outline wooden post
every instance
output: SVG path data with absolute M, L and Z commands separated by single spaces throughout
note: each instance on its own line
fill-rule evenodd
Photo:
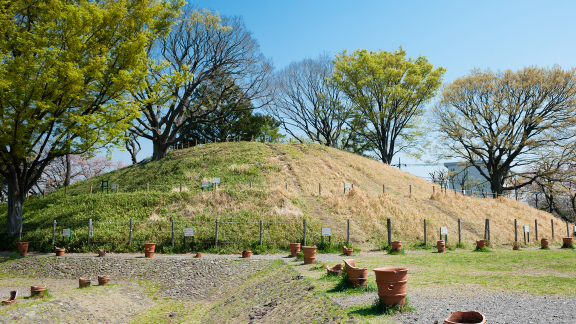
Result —
M 216 223 L 215 240 L 215 248 L 219 247 L 218 246 L 218 237 L 219 223 L 219 219 L 216 219 Z
M 552 218 L 551 220 L 551 226 L 552 238 L 554 238 L 554 222 Z
M 306 219 L 303 219 L 303 246 L 306 246 L 306 238 L 307 230 L 306 232 L 307 226 Z
M 350 245 L 350 219 L 347 219 L 347 245 Z
M 90 195 L 92 195 L 93 191 L 93 187 L 91 184 L 90 189 Z
M 514 223 L 515 239 L 515 244 L 518 240 L 518 233 L 517 228 L 518 230 L 517 225 L 517 219 L 514 219 Z
M 487 240 L 490 241 L 491 241 L 491 234 L 490 225 L 490 221 L 489 219 L 485 220 L 487 221 L 487 226 L 488 232 L 487 230 L 488 236 Z
M 569 224 L 567 220 L 566 222 L 566 227 L 567 233 L 567 237 L 570 237 L 569 226 Z
M 56 223 L 57 223 L 56 220 L 53 220 L 53 224 L 52 239 L 52 244 L 55 245 L 55 239 Z
M 537 242 L 538 240 L 538 226 L 537 219 L 535 219 L 535 238 Z
M 207 139 L 205 137 L 204 142 L 204 144 L 207 144 Z
M 319 183 L 319 188 L 318 186 L 319 190 L 319 196 L 321 196 L 321 183 Z
M 174 248 L 175 241 L 174 224 L 174 220 L 172 217 L 171 224 L 171 240 L 172 248 Z
M 409 197 L 413 196 L 412 195 L 412 186 L 410 183 L 409 188 L 410 193 L 409 191 Z
M 90 238 L 92 231 L 92 219 L 89 219 L 88 226 L 88 231 L 87 246 L 90 246 Z
M 382 193 L 385 194 L 385 184 L 383 184 L 382 187 L 383 190 Z
M 263 244 L 263 220 L 260 220 L 259 224 L 260 226 L 260 245 L 262 248 Z
M 487 240 L 488 240 L 488 219 L 485 219 L 485 228 L 484 239 Z
M 252 135 L 251 138 L 251 142 L 255 141 L 254 140 L 254 135 Z
M 182 184 L 180 181 L 180 187 L 179 191 L 182 192 Z
M 45 190 L 42 190 L 42 195 L 44 199 L 45 197 Z
M 129 232 L 129 246 L 132 247 L 132 242 L 133 226 L 133 219 L 130 219 L 130 223 L 129 227 L 130 225 Z
M 426 224 L 427 226 L 426 222 L 427 222 L 425 218 L 424 221 L 424 245 L 427 245 L 427 228 Z
M 149 192 L 149 183 L 147 183 L 146 186 L 146 192 Z
M 285 189 L 288 190 L 288 184 L 289 183 L 285 182 Z
M 387 228 L 388 242 L 388 246 L 391 246 L 392 239 L 391 226 L 391 219 L 389 218 L 387 218 Z
M 458 235 L 459 245 L 461 245 L 461 219 L 458 219 Z
M 433 186 L 433 195 L 435 195 L 435 186 Z
M 119 193 L 119 183 L 116 187 L 116 193 Z

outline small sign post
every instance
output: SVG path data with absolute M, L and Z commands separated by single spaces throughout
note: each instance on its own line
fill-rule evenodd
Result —
M 214 188 L 214 185 L 217 185 L 219 188 L 220 184 L 220 178 L 218 177 L 216 178 L 212 178 L 212 183 Z
M 116 184 L 110 184 L 110 188 L 113 192 L 117 190 L 117 186 L 119 185 Z
M 192 244 L 191 242 L 192 252 L 194 249 L 194 229 L 192 228 L 185 228 L 184 231 L 184 248 L 186 251 L 186 237 L 192 237 Z
M 528 240 L 529 242 L 529 226 L 524 226 L 524 240 L 526 246 L 527 242 Z
M 323 249 L 324 238 L 326 235 L 329 239 L 330 244 L 331 242 L 331 228 L 322 228 L 321 231 L 321 249 Z
M 440 239 L 442 239 L 442 235 L 445 235 L 445 244 L 447 244 L 447 236 L 448 232 L 447 227 L 441 227 L 440 230 Z
M 69 239 L 69 244 L 71 240 L 71 229 L 63 229 L 62 235 L 63 237 L 63 243 L 62 243 L 64 246 L 65 238 L 66 237 L 70 238 Z
M 202 185 L 201 186 L 203 191 L 205 187 L 206 188 L 209 190 L 210 183 L 208 182 L 210 181 L 202 181 Z
M 348 189 L 350 193 L 351 187 L 351 183 L 344 183 L 344 194 L 346 193 L 346 189 Z
M 107 195 L 108 193 L 109 181 L 102 181 L 102 193 L 104 192 L 104 188 L 106 188 Z

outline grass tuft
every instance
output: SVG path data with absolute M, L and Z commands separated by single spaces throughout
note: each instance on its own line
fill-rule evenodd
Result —
M 477 247 L 472 251 L 475 252 L 492 252 L 491 250 L 485 247 L 481 248 Z
M 330 292 L 344 292 L 348 294 L 353 294 L 369 292 L 376 292 L 378 291 L 377 287 L 373 284 L 369 283 L 364 287 L 355 287 L 349 282 L 347 274 L 345 268 L 344 268 L 341 275 L 337 277 L 338 281 L 336 285 L 333 289 L 327 291 Z
M 392 305 L 390 306 L 385 304 L 378 298 L 375 299 L 369 307 L 357 309 L 349 314 L 354 314 L 363 316 L 378 315 L 394 315 L 398 313 L 402 313 L 415 311 L 415 308 L 410 304 L 408 296 L 406 297 L 405 304 L 401 306 L 399 305 Z

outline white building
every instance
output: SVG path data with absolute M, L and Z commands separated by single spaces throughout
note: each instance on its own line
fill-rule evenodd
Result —
M 490 185 L 488 182 L 475 167 L 466 162 L 447 162 L 443 164 L 448 170 L 448 188 L 453 190 L 455 189 L 461 192 L 463 188 L 468 195 L 471 191 L 478 192 L 478 193 L 486 191 L 491 192 Z M 483 168 L 484 172 L 488 174 L 487 169 Z

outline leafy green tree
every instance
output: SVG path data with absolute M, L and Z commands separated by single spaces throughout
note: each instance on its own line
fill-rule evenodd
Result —
M 460 158 L 476 168 L 490 184 L 493 193 L 501 194 L 505 191 L 514 190 L 527 186 L 546 174 L 553 172 L 562 165 L 561 161 L 573 159 L 572 146 L 576 137 L 576 69 L 564 70 L 556 66 L 552 68 L 527 67 L 517 71 L 508 70 L 500 72 L 473 70 L 471 74 L 455 80 L 444 89 L 440 101 L 433 112 L 440 136 L 441 143 L 446 147 L 445 157 Z M 537 164 L 541 161 L 547 161 L 546 167 L 536 168 L 529 172 L 517 171 Z M 514 176 L 516 181 L 506 181 Z
M 357 133 L 367 142 L 379 159 L 385 163 L 390 164 L 394 155 L 400 152 L 418 157 L 424 149 L 425 134 L 422 128 L 422 119 L 425 113 L 424 105 L 435 96 L 441 84 L 445 69 L 441 67 L 435 68 L 424 56 L 420 56 L 415 59 L 406 57 L 406 52 L 401 47 L 393 52 L 381 51 L 375 52 L 362 49 L 356 50 L 352 55 L 348 55 L 346 51 L 339 53 L 334 61 L 334 73 L 331 81 L 343 91 L 352 103 L 355 110 L 354 118 L 366 120 L 366 128 L 356 128 Z
M 6 179 L 8 190 L 8 202 L 7 233 L 16 234 L 22 226 L 22 207 L 26 194 L 42 175 L 44 169 L 51 161 L 67 154 L 89 154 L 106 147 L 122 145 L 124 131 L 138 114 L 138 108 L 126 101 L 126 91 L 135 88 L 147 72 L 143 61 L 149 41 L 166 34 L 169 28 L 171 17 L 176 14 L 181 3 L 152 0 L 114 1 L 21 0 L 17 1 L 1 0 L 0 42 L 0 175 Z

